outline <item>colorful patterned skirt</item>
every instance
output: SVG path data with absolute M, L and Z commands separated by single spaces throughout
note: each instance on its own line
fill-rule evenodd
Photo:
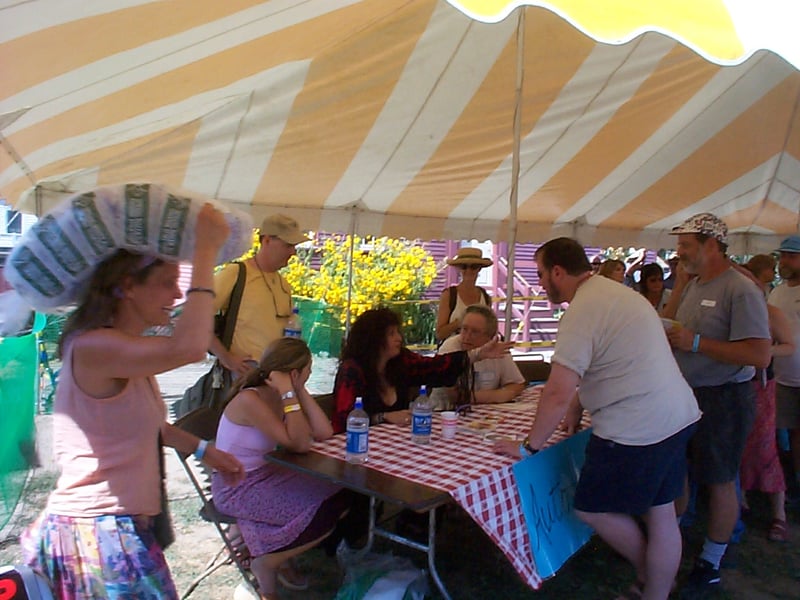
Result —
M 755 422 L 746 442 L 740 469 L 740 478 L 741 488 L 746 491 L 756 490 L 768 493 L 784 492 L 786 488 L 783 470 L 781 465 L 777 448 L 775 419 L 776 411 L 775 401 L 776 383 L 774 379 L 769 379 L 764 387 L 757 381 L 753 382 L 757 395 L 757 401 Z
M 178 598 L 163 552 L 154 537 L 150 527 L 153 518 L 138 516 L 69 517 L 44 513 L 23 534 L 21 541 L 24 559 L 27 564 L 41 573 L 51 582 L 56 598 L 63 600 L 89 600 L 98 599 L 121 600 L 157 600 Z

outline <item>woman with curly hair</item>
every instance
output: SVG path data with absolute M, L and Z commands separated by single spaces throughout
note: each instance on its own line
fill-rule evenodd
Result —
M 390 423 L 402 425 L 410 424 L 409 404 L 418 391 L 419 386 L 442 387 L 454 385 L 459 376 L 467 370 L 472 362 L 505 355 L 512 344 L 493 340 L 477 349 L 433 356 L 423 356 L 406 349 L 401 332 L 399 316 L 387 307 L 367 311 L 356 319 L 346 340 L 334 384 L 334 411 L 332 420 L 334 433 L 345 431 L 347 414 L 352 410 L 356 397 L 362 397 L 364 409 L 370 416 L 371 424 Z

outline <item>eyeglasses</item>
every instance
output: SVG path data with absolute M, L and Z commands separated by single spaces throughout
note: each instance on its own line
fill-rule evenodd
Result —
M 470 270 L 479 271 L 482 267 L 482 265 L 474 264 L 463 264 L 458 266 L 459 269 L 463 271 Z

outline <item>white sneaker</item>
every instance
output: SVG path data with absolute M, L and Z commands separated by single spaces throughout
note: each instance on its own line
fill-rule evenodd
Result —
M 233 600 L 260 600 L 260 596 L 253 588 L 250 584 L 245 581 L 240 582 L 234 590 Z

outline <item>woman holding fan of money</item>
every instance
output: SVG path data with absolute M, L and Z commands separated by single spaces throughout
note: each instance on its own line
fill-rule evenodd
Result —
M 153 526 L 155 517 L 161 510 L 161 475 L 159 465 L 160 442 L 194 455 L 235 483 L 244 476 L 243 466 L 233 456 L 167 423 L 165 406 L 154 375 L 204 358 L 212 331 L 213 271 L 216 257 L 230 231 L 222 212 L 206 203 L 197 216 L 191 285 L 180 317 L 170 337 L 141 335 L 147 328 L 169 325 L 172 304 L 182 295 L 178 287 L 178 265 L 120 249 L 97 265 L 79 304 L 66 323 L 59 343 L 63 364 L 56 393 L 53 424 L 55 453 L 62 473 L 44 511 L 22 538 L 26 562 L 50 579 L 57 598 L 178 598 Z

